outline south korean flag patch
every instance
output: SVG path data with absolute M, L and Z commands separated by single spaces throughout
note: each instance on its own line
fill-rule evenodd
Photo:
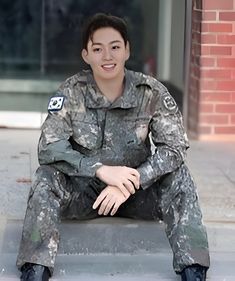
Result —
M 54 96 L 56 97 L 52 97 L 49 102 L 48 105 L 48 111 L 58 111 L 62 109 L 65 98 L 65 96 Z

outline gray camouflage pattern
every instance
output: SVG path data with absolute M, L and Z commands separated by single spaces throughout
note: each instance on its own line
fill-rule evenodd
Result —
M 105 184 L 95 178 L 95 172 L 102 164 L 111 165 L 121 165 L 136 168 L 141 176 L 140 184 L 142 188 L 129 198 L 119 209 L 117 215 L 134 218 L 151 219 L 162 219 L 166 227 L 166 233 L 173 251 L 174 259 L 174 271 L 181 272 L 186 266 L 197 263 L 209 268 L 209 254 L 206 230 L 203 225 L 195 184 L 184 162 L 189 145 L 183 126 L 182 117 L 174 100 L 163 85 L 155 79 L 140 73 L 125 70 L 125 86 L 123 95 L 113 103 L 109 101 L 100 93 L 90 71 L 83 71 L 66 80 L 61 86 L 55 96 L 65 97 L 62 108 L 58 110 L 50 110 L 46 120 L 43 125 L 38 147 L 38 156 L 41 167 L 36 171 L 34 183 L 30 191 L 19 253 L 16 264 L 19 268 L 26 262 L 38 263 L 49 267 L 52 274 L 59 241 L 59 232 L 58 228 L 61 218 L 74 219 L 90 219 L 98 216 L 97 211 L 92 209 L 92 205 L 103 188 Z M 153 143 L 154 153 L 151 148 Z

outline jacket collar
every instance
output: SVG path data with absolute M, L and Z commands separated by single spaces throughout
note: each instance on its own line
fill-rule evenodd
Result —
M 125 69 L 125 84 L 124 91 L 122 96 L 112 103 L 101 93 L 94 79 L 93 75 L 91 71 L 86 71 L 87 79 L 87 84 L 85 98 L 86 106 L 89 108 L 120 108 L 124 109 L 133 108 L 138 105 L 138 86 L 146 85 L 152 88 L 151 83 L 148 83 L 148 79 L 144 74 L 138 73 Z

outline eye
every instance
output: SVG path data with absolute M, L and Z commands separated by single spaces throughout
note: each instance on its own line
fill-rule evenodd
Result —
M 100 48 L 95 48 L 94 47 L 93 52 L 97 53 L 101 52 L 102 49 Z
M 112 48 L 114 50 L 120 49 L 120 46 L 118 45 L 113 45 Z

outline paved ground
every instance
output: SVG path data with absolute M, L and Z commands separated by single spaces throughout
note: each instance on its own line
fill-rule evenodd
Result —
M 116 281 L 123 280 L 142 280 L 146 281 L 159 280 L 179 280 L 172 270 L 171 265 L 171 252 L 163 230 L 163 225 L 130 220 L 114 219 L 100 219 L 89 222 L 77 223 L 62 223 L 62 239 L 53 280 L 69 281 L 80 280 L 112 280 Z M 235 256 L 235 149 L 235 143 L 229 142 L 203 142 L 191 141 L 191 148 L 188 154 L 188 164 L 198 185 L 198 190 L 205 223 L 207 227 L 211 254 L 211 267 L 208 273 L 208 280 L 215 281 L 235 281 L 235 270 L 234 266 Z M 19 274 L 14 266 L 20 238 L 23 218 L 26 206 L 27 195 L 34 172 L 37 166 L 36 149 L 39 134 L 39 130 L 16 130 L 0 129 L 0 196 L 1 200 L 0 209 L 0 281 L 19 280 Z

